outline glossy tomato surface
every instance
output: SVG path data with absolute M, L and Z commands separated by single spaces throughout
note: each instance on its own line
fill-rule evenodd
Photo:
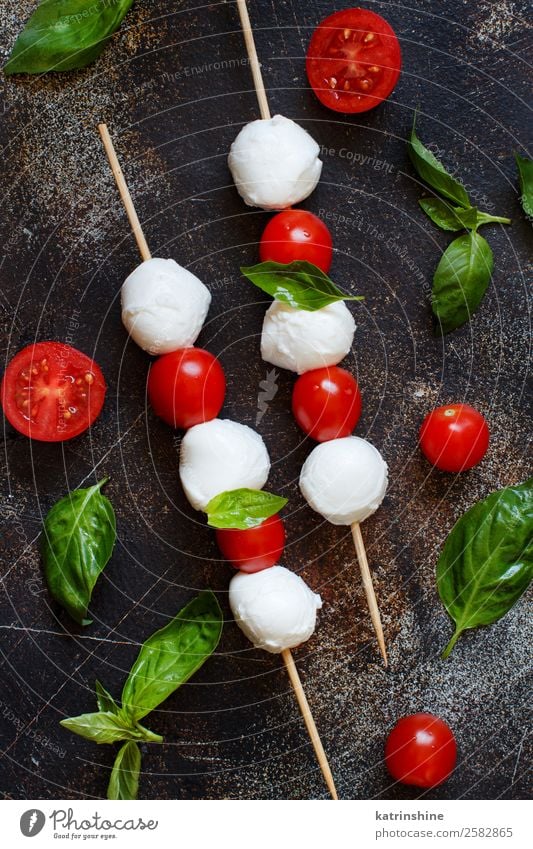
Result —
M 332 240 L 330 232 L 322 220 L 308 211 L 296 209 L 289 209 L 281 212 L 271 218 L 266 227 L 261 238 L 259 252 L 261 261 L 273 261 L 281 263 L 289 263 L 296 260 L 305 260 L 315 265 L 327 273 L 331 265 L 332 259 Z
M 2 380 L 1 393 L 2 405 L 6 416 L 11 425 L 24 435 L 36 440 L 51 442 L 65 441 L 79 435 L 91 425 L 100 413 L 104 402 L 106 386 L 102 372 L 94 360 L 71 346 L 58 342 L 50 341 L 32 344 L 17 353 L 9 363 Z
M 278 563 L 284 548 L 285 540 L 285 531 L 283 521 L 277 514 L 268 518 L 260 525 L 246 530 L 226 529 L 216 529 L 216 535 L 217 543 L 222 554 L 235 568 L 248 573 L 256 572 L 270 567 Z
M 385 760 L 388 771 L 395 780 L 425 788 L 435 787 L 447 779 L 452 773 L 456 763 L 457 749 L 454 735 L 447 723 L 432 714 L 418 713 L 400 719 L 388 736 L 385 748 Z
M 480 462 L 487 450 L 489 443 L 489 431 L 487 423 L 483 416 L 471 406 L 464 404 L 451 404 L 436 408 L 426 416 L 420 430 L 420 448 L 431 464 L 444 471 L 457 473 L 471 468 Z
M 200 348 L 191 347 L 182 349 L 160 356 L 151 366 L 148 377 L 147 390 L 149 401 L 155 413 L 173 428 L 189 428 L 195 425 L 215 418 L 223 405 L 226 387 L 225 375 L 219 360 L 209 352 Z
M 391 26 L 379 15 L 367 9 L 351 8 L 333 14 L 321 22 L 314 32 L 309 45 L 306 63 L 306 69 L 309 82 L 319 100 L 327 107 L 335 111 L 347 113 L 357 113 L 366 111 L 378 105 L 391 94 L 399 78 L 401 66 L 401 54 L 399 42 Z
M 337 366 L 331 366 L 310 371 L 303 374 L 295 381 L 292 397 L 292 410 L 298 424 L 303 431 L 314 439 L 320 442 L 350 435 L 353 431 L 361 414 L 362 405 L 361 396 L 357 382 L 349 372 Z

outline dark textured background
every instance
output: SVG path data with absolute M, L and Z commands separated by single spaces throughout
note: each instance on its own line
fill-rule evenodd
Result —
M 464 636 L 447 663 L 438 658 L 452 628 L 435 592 L 434 567 L 444 537 L 462 511 L 491 490 L 527 477 L 528 406 L 525 390 L 530 332 L 526 265 L 532 232 L 519 207 L 513 150 L 525 151 L 528 120 L 526 1 L 365 3 L 388 18 L 401 39 L 405 69 L 389 102 L 368 114 L 346 118 L 323 109 L 308 89 L 302 59 L 313 27 L 339 4 L 329 0 L 250 1 L 271 108 L 299 121 L 328 150 L 319 187 L 302 206 L 328 217 L 336 251 L 332 276 L 367 299 L 352 306 L 359 326 L 348 364 L 360 381 L 365 407 L 357 432 L 378 445 L 390 465 L 391 485 L 382 508 L 363 526 L 392 660 L 386 673 L 377 653 L 347 529 L 321 524 L 304 502 L 297 488 L 299 469 L 310 449 L 288 412 L 293 375 L 280 373 L 278 393 L 259 427 L 274 460 L 268 488 L 290 497 L 285 565 L 300 572 L 325 601 L 316 635 L 295 655 L 342 798 L 416 798 L 418 790 L 392 784 L 383 766 L 383 739 L 399 715 L 418 710 L 434 711 L 453 725 L 460 751 L 454 777 L 427 798 L 521 798 L 527 794 L 527 683 L 531 638 L 525 599 L 497 625 Z M 249 70 L 244 63 L 245 54 L 235 4 L 174 4 L 138 1 L 98 62 L 82 72 L 42 78 L 3 79 L 1 261 L 2 363 L 33 339 L 63 339 L 96 357 L 110 387 L 103 414 L 90 433 L 64 445 L 33 444 L 6 426 L 2 510 L 2 589 L 1 793 L 8 798 L 104 797 L 115 749 L 95 746 L 59 728 L 60 718 L 93 709 L 96 676 L 117 696 L 138 644 L 203 587 L 212 586 L 229 617 L 226 594 L 231 570 L 218 560 L 214 539 L 184 499 L 177 478 L 179 438 L 144 408 L 148 357 L 125 337 L 119 314 L 119 286 L 139 260 L 96 130 L 98 120 L 108 121 L 153 254 L 174 257 L 198 274 L 213 291 L 213 305 L 199 343 L 220 355 L 229 379 L 224 415 L 255 426 L 259 382 L 267 375 L 257 347 L 265 302 L 238 273 L 238 265 L 252 263 L 267 214 L 243 207 L 226 169 L 226 151 L 242 124 L 258 116 Z M 145 747 L 140 795 L 147 798 L 325 798 L 327 794 L 279 658 L 253 649 L 229 621 L 216 656 L 151 717 L 150 726 L 165 736 L 164 746 Z M 441 251 L 452 238 L 434 227 L 416 206 L 422 190 L 406 160 L 405 142 L 417 106 L 421 138 L 435 143 L 482 208 L 514 218 L 512 228 L 486 228 L 496 265 L 492 286 L 472 324 L 442 340 L 432 335 L 427 288 Z M 94 624 L 81 632 L 51 601 L 44 587 L 36 542 L 44 513 L 68 490 L 92 479 L 110 474 L 107 490 L 118 516 L 117 548 L 93 595 Z M 493 435 L 489 454 L 478 468 L 457 478 L 430 470 L 417 449 L 417 426 L 433 404 L 466 399 L 487 414 Z M 3 4 L 1 48 L 5 59 L 34 2 L 9 0 Z

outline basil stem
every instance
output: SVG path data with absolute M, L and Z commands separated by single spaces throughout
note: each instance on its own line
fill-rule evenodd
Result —
M 432 295 L 432 310 L 439 323 L 442 334 L 446 334 L 459 327 L 470 319 L 482 300 L 491 278 L 493 267 L 493 257 L 491 249 L 485 239 L 476 232 L 471 232 L 455 239 L 448 247 L 442 256 L 434 275 Z
M 247 267 L 241 267 L 241 272 L 256 286 L 279 301 L 286 303 L 295 308 L 310 311 L 318 310 L 332 303 L 342 300 L 358 301 L 363 300 L 364 296 L 352 296 L 337 287 L 325 273 L 315 265 L 306 261 L 295 261 L 286 264 L 268 261 Z
M 437 565 L 437 582 L 440 598 L 455 623 L 455 631 L 442 656 L 447 658 L 460 636 L 465 630 L 494 623 L 507 613 L 528 587 L 533 577 L 533 477 L 521 485 L 511 486 L 492 493 L 467 511 L 453 527 L 446 541 Z
M 107 799 L 122 800 L 133 800 L 137 798 L 138 793 L 139 777 L 141 765 L 141 754 L 137 744 L 133 741 L 129 741 L 123 745 L 117 754 L 109 782 L 107 794 Z
M 268 518 L 278 513 L 287 504 L 287 499 L 261 490 L 243 488 L 221 493 L 213 498 L 206 507 L 208 525 L 215 528 L 245 530 L 258 526 Z
M 111 557 L 116 538 L 116 519 L 111 503 L 100 491 L 107 478 L 89 488 L 74 490 L 55 504 L 45 518 L 42 552 L 45 576 L 51 594 L 79 624 L 85 625 L 91 622 L 86 617 L 93 589 L 100 574 Z
M 134 0 L 115 0 L 108 2 L 89 0 L 41 0 L 17 39 L 4 70 L 6 75 L 20 73 L 38 74 L 50 71 L 66 71 L 84 67 L 90 63 L 100 54 L 110 37 L 118 28 Z

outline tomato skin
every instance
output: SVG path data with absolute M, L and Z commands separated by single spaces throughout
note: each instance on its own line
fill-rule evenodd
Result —
M 296 260 L 304 260 L 314 264 L 327 274 L 332 263 L 332 237 L 326 225 L 316 216 L 310 212 L 298 209 L 283 210 L 270 219 L 261 237 L 259 252 L 261 262 L 272 261 L 283 263 L 289 263 Z
M 279 561 L 285 545 L 285 531 L 283 521 L 277 514 L 268 518 L 260 525 L 246 530 L 228 529 L 216 529 L 216 535 L 217 543 L 224 558 L 230 562 L 233 567 L 241 571 L 249 573 L 257 572 L 275 565 Z
M 337 438 L 348 436 L 352 433 L 360 417 L 362 406 L 361 395 L 356 381 L 349 372 L 335 365 L 306 372 L 296 379 L 292 395 L 292 410 L 297 423 L 303 431 L 318 442 L 322 442 Z
M 47 442 L 60 442 L 74 438 L 90 427 L 101 411 L 106 393 L 106 383 L 101 370 L 93 359 L 67 344 L 54 341 L 33 343 L 20 351 L 10 360 L 3 377 L 0 392 L 1 402 L 7 419 L 16 430 L 32 439 Z
M 420 430 L 420 446 L 423 453 L 431 464 L 443 471 L 456 473 L 470 469 L 481 461 L 487 451 L 490 436 L 487 422 L 479 412 L 467 404 L 449 404 L 435 409 L 426 416 Z
M 385 748 L 385 760 L 388 771 L 396 781 L 424 788 L 434 787 L 445 781 L 452 773 L 456 764 L 457 752 L 456 742 L 453 733 L 447 723 L 432 714 L 424 713 L 417 713 L 400 719 L 389 734 Z
M 390 95 L 400 77 L 401 61 L 400 45 L 392 27 L 379 15 L 367 9 L 351 8 L 334 13 L 322 21 L 313 33 L 307 53 L 306 66 L 308 80 L 315 94 L 322 104 L 334 111 L 353 114 L 367 111 L 377 106 Z
M 148 398 L 155 413 L 172 427 L 186 429 L 203 422 L 211 420 L 217 416 L 224 402 L 226 386 L 225 375 L 219 360 L 209 352 L 201 348 L 189 347 L 165 354 L 157 358 L 150 368 L 147 384 Z

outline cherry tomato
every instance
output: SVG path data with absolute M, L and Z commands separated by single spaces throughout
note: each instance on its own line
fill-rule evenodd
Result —
M 100 413 L 104 402 L 106 386 L 102 372 L 94 360 L 72 347 L 60 342 L 49 341 L 32 344 L 17 353 L 7 366 L 0 391 L 2 404 L 6 416 L 11 425 L 24 435 L 36 440 L 51 442 L 65 441 L 79 435 L 91 425 Z
M 312 35 L 307 54 L 306 69 L 309 82 L 320 102 L 331 110 L 347 113 L 364 112 L 377 106 L 391 94 L 399 78 L 401 66 L 401 53 L 398 40 L 391 26 L 379 15 L 367 9 L 351 8 L 333 14 L 322 21 Z
M 217 543 L 222 554 L 235 568 L 248 573 L 257 572 L 275 565 L 279 560 L 283 551 L 285 542 L 285 534 L 284 523 L 277 514 L 268 518 L 258 526 L 246 530 L 228 529 L 216 529 L 216 535 Z
M 195 425 L 215 418 L 223 405 L 226 387 L 225 375 L 219 360 L 209 352 L 201 348 L 191 347 L 177 350 L 160 356 L 151 366 L 148 377 L 147 390 L 149 400 L 154 412 L 168 424 L 175 428 L 189 428 Z
M 447 723 L 432 714 L 424 713 L 417 713 L 400 719 L 389 734 L 385 748 L 385 760 L 388 771 L 395 780 L 425 788 L 434 787 L 445 781 L 452 773 L 456 763 L 457 749 L 454 735 Z
M 362 404 L 360 392 L 356 381 L 349 372 L 335 365 L 306 372 L 297 379 L 293 389 L 292 400 L 292 409 L 296 420 L 301 429 L 315 440 L 322 442 L 349 435 L 353 432 L 361 413 Z
M 262 235 L 259 250 L 261 261 L 273 261 L 281 263 L 289 263 L 296 260 L 305 260 L 317 266 L 327 274 L 332 262 L 332 238 L 327 226 L 316 216 L 308 211 L 297 209 L 291 209 L 280 212 L 270 219 Z
M 450 404 L 435 409 L 426 416 L 420 429 L 420 447 L 429 462 L 441 470 L 449 472 L 460 472 L 471 468 L 481 461 L 487 450 L 489 442 L 489 430 L 485 419 L 478 411 L 466 404 Z

